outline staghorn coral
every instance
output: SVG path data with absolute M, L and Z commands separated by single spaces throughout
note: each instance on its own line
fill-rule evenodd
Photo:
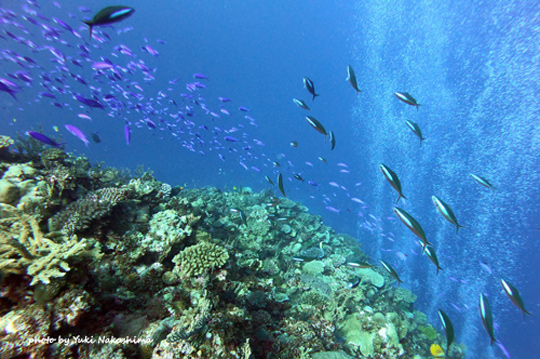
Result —
M 108 214 L 112 208 L 122 201 L 127 199 L 130 194 L 130 190 L 126 188 L 104 188 L 93 192 L 81 198 L 67 206 L 64 210 L 58 213 L 49 220 L 49 228 L 51 231 L 58 230 L 67 230 L 71 232 L 87 229 L 91 222 L 101 218 Z
M 25 272 L 34 278 L 30 285 L 34 285 L 40 282 L 48 284 L 51 278 L 63 277 L 70 268 L 66 260 L 84 250 L 85 246 L 85 238 L 79 241 L 76 236 L 64 237 L 58 242 L 44 236 L 39 227 L 36 217 L 25 214 L 13 206 L 0 204 L 0 272 L 20 274 Z
M 213 269 L 222 267 L 226 262 L 229 256 L 225 249 L 212 243 L 206 242 L 200 242 L 198 244 L 188 247 L 182 251 L 173 258 L 173 261 L 177 266 L 174 271 L 178 271 L 183 276 L 195 276 L 203 274 Z

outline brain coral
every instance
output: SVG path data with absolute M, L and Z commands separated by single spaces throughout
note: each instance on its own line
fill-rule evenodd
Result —
M 183 276 L 193 276 L 202 274 L 212 269 L 222 267 L 226 262 L 229 256 L 225 249 L 212 243 L 206 242 L 200 242 L 198 244 L 188 247 L 182 251 L 173 258 L 173 261 L 177 266 L 176 270 Z

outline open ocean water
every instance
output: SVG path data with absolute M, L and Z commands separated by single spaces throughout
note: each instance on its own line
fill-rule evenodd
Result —
M 467 346 L 467 358 L 540 358 L 540 72 L 540 4 L 535 1 L 317 1 L 124 1 L 136 11 L 131 17 L 107 27 L 95 27 L 93 40 L 82 21 L 112 3 L 104 2 L 5 0 L 0 3 L 0 76 L 16 84 L 0 92 L 2 136 L 39 130 L 66 143 L 66 150 L 115 167 L 135 169 L 139 164 L 154 171 L 158 180 L 187 188 L 213 186 L 223 189 L 249 187 L 256 191 L 272 188 L 265 176 L 276 182 L 277 173 L 283 173 L 287 195 L 323 217 L 325 225 L 357 237 L 375 264 L 382 258 L 396 267 L 406 287 L 418 296 L 417 308 L 427 313 L 430 322 L 442 331 L 437 312 L 441 308 L 451 317 L 456 329 L 456 341 Z M 399 175 L 405 199 L 396 204 L 420 221 L 430 242 L 434 244 L 443 270 L 436 276 L 434 266 L 422 255 L 415 237 L 392 212 L 398 196 L 379 170 L 382 162 Z M 477 303 L 482 292 L 490 299 L 495 325 L 495 336 L 508 353 L 491 343 L 482 325 Z M 528 310 L 535 316 L 524 318 L 503 292 L 500 277 L 517 286 Z M 435 195 L 450 205 L 462 226 L 459 232 L 438 213 L 431 198 Z M 335 134 L 336 146 L 333 151 L 327 138 L 308 125 L 305 115 L 313 116 Z M 394 92 L 408 92 L 421 104 L 417 109 L 395 98 Z M 348 64 L 354 68 L 361 93 L 357 93 L 346 80 Z M 311 78 L 319 95 L 313 100 L 303 84 L 303 77 Z M 87 146 L 64 126 L 73 124 L 89 138 Z M 422 144 L 404 121 L 417 122 L 425 139 Z M 487 178 L 496 189 L 485 188 L 471 178 L 471 173 Z M 91 108 L 73 95 L 98 101 L 104 108 Z M 292 98 L 303 99 L 311 109 L 310 113 L 294 104 Z M 91 133 L 97 133 L 102 142 L 93 142 Z M 131 134 L 128 145 L 126 127 Z

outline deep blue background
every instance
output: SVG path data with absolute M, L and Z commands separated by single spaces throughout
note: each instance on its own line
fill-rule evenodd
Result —
M 277 176 L 269 160 L 280 161 L 288 196 L 301 202 L 339 232 L 354 234 L 374 260 L 384 259 L 395 265 L 407 287 L 419 296 L 418 305 L 440 329 L 436 310 L 445 309 L 456 326 L 457 341 L 468 345 L 468 358 L 504 358 L 498 347 L 491 347 L 478 315 L 478 295 L 488 293 L 498 328 L 496 336 L 516 359 L 540 356 L 540 328 L 536 317 L 524 320 L 502 291 L 498 278 L 503 277 L 519 288 L 530 312 L 540 316 L 539 259 L 540 219 L 540 145 L 538 52 L 540 7 L 533 1 L 475 3 L 464 1 L 419 3 L 404 1 L 300 1 L 249 2 L 239 1 L 154 2 L 130 1 L 124 3 L 137 9 L 134 16 L 106 31 L 113 39 L 91 53 L 108 57 L 114 46 L 123 43 L 150 67 L 157 68 L 155 81 L 144 86 L 147 99 L 172 86 L 167 81 L 177 77 L 179 85 L 169 94 L 177 99 L 194 72 L 208 74 L 207 89 L 200 91 L 210 109 L 218 109 L 218 96 L 232 97 L 231 114 L 211 124 L 224 128 L 245 122 L 247 138 L 256 138 L 267 144 L 252 151 L 260 158 L 248 164 L 262 168 L 263 174 L 241 168 L 235 156 L 225 153 L 225 163 L 204 146 L 205 155 L 189 152 L 168 132 L 133 126 L 132 144 L 125 146 L 122 119 L 107 117 L 105 111 L 81 109 L 68 95 L 62 100 L 72 108 L 57 109 L 47 101 L 33 102 L 41 88 L 36 74 L 33 88 L 25 86 L 17 101 L 0 92 L 3 134 L 27 130 L 40 123 L 47 134 L 54 135 L 53 126 L 58 126 L 68 149 L 112 166 L 134 168 L 141 163 L 153 170 L 160 181 L 197 187 L 211 185 L 226 189 L 248 186 L 258 191 L 270 187 L 262 175 Z M 414 236 L 394 218 L 392 207 L 397 196 L 377 168 L 381 161 L 398 173 L 408 200 L 398 204 L 421 222 L 430 241 L 435 244 L 443 270 L 437 277 L 433 265 L 419 253 Z M 42 14 L 62 19 L 78 30 L 80 23 L 67 15 L 86 16 L 76 9 L 83 4 L 95 11 L 110 4 L 102 1 L 83 3 L 62 1 L 60 10 L 51 3 L 40 2 Z M 291 102 L 293 97 L 303 98 L 313 109 L 311 114 L 336 133 L 337 147 L 332 153 L 321 135 L 309 127 L 303 117 L 306 113 Z M 451 205 L 464 227 L 457 236 L 453 227 L 437 213 L 430 199 L 435 194 Z M 52 70 L 49 51 L 34 54 L 4 35 L 0 46 L 33 58 Z M 99 129 L 103 143 L 87 147 L 63 128 L 66 123 L 75 124 L 88 134 Z M 74 57 L 77 51 L 45 41 L 35 26 L 18 19 L 32 34 L 24 36 L 41 45 L 55 45 Z M 409 91 L 422 105 L 418 111 L 396 100 L 393 91 Z M 354 66 L 362 92 L 357 96 L 345 79 L 347 64 Z M 468 178 L 471 172 L 487 177 L 499 190 L 490 192 Z M 403 121 L 417 121 L 427 139 L 421 146 Z M 305 75 L 312 79 L 320 96 L 312 102 L 301 82 Z M 332 180 L 346 187 L 350 195 L 366 201 L 367 209 L 349 200 L 345 191 L 328 185 Z M 250 127 L 236 108 L 248 106 L 259 127 Z M 161 54 L 156 58 L 139 50 L 145 39 Z M 318 183 L 318 188 L 291 179 L 294 172 Z M 3 74 L 21 69 L 5 59 L 0 62 Z M 12 1 L 2 5 L 22 15 L 23 2 Z M 94 120 L 86 123 L 75 115 L 86 111 Z M 133 25 L 134 30 L 118 36 L 114 30 Z M 92 69 L 74 69 L 91 81 Z M 74 46 L 81 41 L 67 33 L 63 38 Z M 348 164 L 351 173 L 340 173 L 339 162 Z M 125 114 L 128 121 L 136 123 L 142 116 Z M 380 229 L 366 230 L 365 218 Z M 324 208 L 328 205 L 342 210 L 339 215 Z M 72 88 L 77 92 L 88 91 L 76 82 Z M 301 143 L 297 149 L 288 147 L 293 139 Z M 23 35 L 8 24 L 2 28 Z M 318 160 L 319 155 L 327 159 L 326 165 Z M 80 32 L 89 41 L 83 25 Z

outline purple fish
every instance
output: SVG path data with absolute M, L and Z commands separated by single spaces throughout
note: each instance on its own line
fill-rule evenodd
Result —
M 207 79 L 209 78 L 205 75 L 200 73 L 194 73 L 193 76 L 193 78 L 200 79 Z
M 27 134 L 33 138 L 45 144 L 55 147 L 60 147 L 62 144 L 54 141 L 45 135 L 42 134 L 37 132 L 32 131 L 28 131 Z
M 89 142 L 85 134 L 78 128 L 72 125 L 66 124 L 65 127 L 69 132 L 84 142 L 84 143 L 88 148 L 88 142 Z
M 14 93 L 18 92 L 10 88 L 4 83 L 0 81 L 0 91 L 6 92 L 10 94 L 15 100 L 16 98 L 14 94 Z
M 240 141 L 236 138 L 231 136 L 225 136 L 225 140 L 229 142 L 238 142 Z
M 97 62 L 93 64 L 92 67 L 95 70 L 105 70 L 113 68 L 113 66 L 111 63 L 105 62 Z
M 82 97 L 82 96 L 75 94 L 77 95 L 74 95 L 75 98 L 82 103 L 90 107 L 104 109 L 104 105 L 97 101 L 92 99 Z
M 221 102 L 231 102 L 231 99 L 230 98 L 222 97 L 218 97 Z
M 241 107 L 240 105 L 239 110 L 245 112 L 250 112 L 250 109 L 246 107 L 242 106 Z
M 126 140 L 126 144 L 129 145 L 131 140 L 131 130 L 129 126 L 130 125 L 126 125 L 124 129 L 125 138 Z
M 326 206 L 326 209 L 330 211 L 335 213 L 340 214 L 340 211 L 342 210 L 338 209 L 337 209 L 331 206 Z

